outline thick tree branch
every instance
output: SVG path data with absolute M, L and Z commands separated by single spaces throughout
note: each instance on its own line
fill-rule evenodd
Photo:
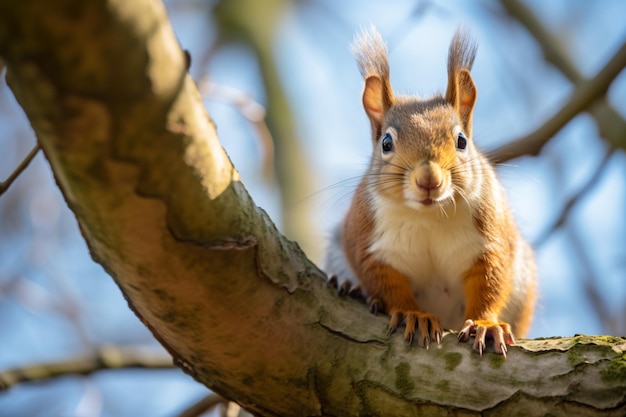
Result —
M 626 409 L 626 339 L 582 337 L 525 341 L 509 350 L 508 360 L 487 353 L 482 359 L 452 335 L 445 335 L 441 350 L 407 347 L 400 335 L 386 336 L 387 318 L 371 316 L 360 302 L 338 298 L 321 271 L 308 261 L 297 245 L 281 237 L 263 211 L 254 205 L 218 141 L 213 124 L 203 110 L 202 101 L 185 67 L 185 58 L 174 37 L 163 6 L 157 0 L 48 0 L 0 1 L 0 55 L 4 58 L 11 88 L 30 119 L 68 205 L 73 210 L 93 256 L 113 277 L 137 315 L 174 357 L 175 362 L 198 381 L 260 416 L 438 415 L 442 414 L 489 415 L 546 415 L 563 416 L 591 414 L 622 415 Z

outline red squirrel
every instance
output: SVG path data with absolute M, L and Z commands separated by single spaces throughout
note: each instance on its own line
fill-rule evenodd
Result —
M 451 43 L 448 56 L 448 83 L 445 95 L 427 98 L 394 95 L 390 84 L 387 48 L 379 33 L 373 28 L 358 35 L 353 44 L 353 51 L 365 82 L 362 103 L 371 125 L 373 152 L 370 163 L 356 190 L 350 207 L 342 223 L 335 229 L 327 252 L 326 269 L 330 274 L 359 284 L 372 312 L 385 312 L 390 315 L 389 334 L 405 322 L 404 337 L 410 344 L 417 334 L 419 344 L 427 348 L 434 339 L 440 345 L 443 329 L 459 329 L 458 340 L 466 343 L 474 335 L 473 349 L 482 355 L 487 337 L 493 339 L 495 352 L 506 356 L 507 344 L 514 344 L 514 336 L 525 336 L 532 318 L 536 295 L 536 271 L 532 249 L 519 233 L 501 185 L 490 162 L 475 146 L 472 136 L 472 117 L 477 95 L 477 89 L 470 72 L 476 53 L 476 44 L 465 31 L 457 30 Z

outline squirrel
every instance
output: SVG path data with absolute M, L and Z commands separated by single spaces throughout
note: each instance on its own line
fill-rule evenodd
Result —
M 460 329 L 457 336 L 460 342 L 467 342 L 474 336 L 473 349 L 482 355 L 486 347 L 486 339 L 493 339 L 495 352 L 506 356 L 508 344 L 514 344 L 514 335 L 524 337 L 532 318 L 536 295 L 536 268 L 532 249 L 520 234 L 493 166 L 474 144 L 472 134 L 472 116 L 477 97 L 477 89 L 470 72 L 478 46 L 465 30 L 457 29 L 449 48 L 447 68 L 449 80 L 445 94 L 427 98 L 394 95 L 390 82 L 387 47 L 380 34 L 373 27 L 356 35 L 352 49 L 365 82 L 362 103 L 371 125 L 373 152 L 367 171 L 362 177 L 343 222 L 334 229 L 327 252 L 325 269 L 336 282 L 337 277 L 357 285 L 354 289 L 367 300 L 371 313 L 384 312 L 390 316 L 389 335 L 405 322 L 404 338 L 411 344 L 417 333 L 419 345 L 428 348 L 433 339 L 440 346 L 443 329 Z

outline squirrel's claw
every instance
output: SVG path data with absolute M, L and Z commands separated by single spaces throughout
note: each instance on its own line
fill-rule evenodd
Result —
M 404 318 L 405 324 L 404 338 L 410 345 L 413 341 L 417 332 L 419 332 L 418 341 L 419 345 L 429 349 L 431 341 L 436 340 L 438 347 L 441 344 L 442 330 L 438 319 L 433 315 L 420 311 L 396 311 L 391 313 L 391 317 L 388 334 L 391 335 L 401 323 Z
M 349 296 L 354 299 L 364 302 L 366 302 L 366 299 L 364 294 L 360 285 L 357 284 L 352 287 L 348 293 Z
M 339 285 L 338 289 L 338 293 L 340 297 L 343 297 L 349 294 L 352 285 L 350 281 L 345 280 Z
M 473 349 L 482 357 L 483 352 L 486 347 L 486 340 L 487 328 L 483 326 L 476 326 L 476 332 L 475 339 L 473 345 Z
M 505 344 L 495 344 L 494 347 L 496 353 L 502 354 L 505 360 L 507 357 L 507 348 Z
M 383 310 L 383 306 L 381 301 L 377 298 L 371 298 L 367 300 L 367 302 L 371 314 L 376 315 Z M 395 328 L 389 333 L 390 335 L 395 329 Z
M 395 313 L 391 313 L 391 317 L 388 330 L 388 336 L 389 336 L 394 333 L 397 328 L 401 322 L 403 317 L 402 313 L 400 312 L 393 312 Z M 375 305 L 378 304 L 373 302 L 371 305 Z M 405 329 L 405 339 L 407 334 Z M 413 332 L 414 334 L 414 330 L 413 328 Z
M 330 276 L 328 280 L 329 285 L 333 288 L 336 289 L 338 288 L 338 281 L 337 276 L 333 274 L 333 275 Z
M 467 342 L 470 338 L 471 336 L 475 334 L 475 326 L 473 320 L 469 319 L 464 323 L 464 326 L 459 332 L 457 336 L 458 340 L 459 343 L 463 343 Z
M 487 320 L 475 320 L 467 319 L 457 337 L 459 342 L 467 342 L 471 336 L 476 336 L 472 346 L 475 351 L 482 355 L 486 347 L 486 339 L 493 339 L 494 343 L 494 351 L 498 354 L 502 354 L 506 359 L 507 353 L 507 344 L 514 344 L 514 339 L 509 323 L 498 322 Z
M 437 347 L 439 348 L 441 347 L 441 343 L 442 335 L 440 331 L 436 331 L 435 334 L 436 341 L 437 343 Z
M 337 290 L 338 295 L 341 297 L 345 297 L 346 295 L 354 299 L 364 302 L 366 301 L 365 296 L 360 285 L 353 285 L 351 281 L 347 280 L 342 281 L 340 285 L 338 285 L 338 281 L 336 276 L 332 275 L 329 280 L 330 285 Z

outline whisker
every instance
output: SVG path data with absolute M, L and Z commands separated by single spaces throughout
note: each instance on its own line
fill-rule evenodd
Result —
M 459 196 L 463 199 L 468 206 L 468 207 L 471 206 L 471 205 L 467 196 L 464 190 L 457 186 L 455 186 L 455 192 L 457 192 Z
M 454 198 L 452 198 L 452 202 L 454 209 L 454 216 L 456 216 L 457 212 L 457 206 L 456 199 Z M 453 190 L 456 192 L 455 186 L 454 188 L 453 186 Z M 457 186 L 456 188 L 458 188 Z
M 388 185 L 385 187 L 379 187 L 379 191 L 383 191 L 381 192 L 387 191 L 394 190 L 392 189 L 399 187 L 397 186 L 402 187 L 402 184 L 400 183 L 395 183 Z
M 440 204 L 439 207 L 440 213 L 444 213 L 443 214 L 447 219 L 449 219 L 449 217 L 446 211 L 445 210 L 444 206 Z

